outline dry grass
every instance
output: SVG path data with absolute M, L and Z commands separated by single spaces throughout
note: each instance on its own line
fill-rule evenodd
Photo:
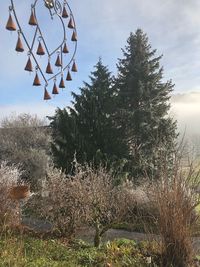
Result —
M 193 259 L 195 254 L 192 243 L 192 237 L 198 223 L 198 217 L 194 209 L 199 205 L 200 201 L 199 195 L 196 190 L 199 184 L 199 172 L 195 172 L 192 166 L 187 171 L 182 171 L 178 161 L 174 165 L 174 167 L 169 178 L 169 174 L 164 167 L 160 173 L 160 180 L 153 185 L 152 191 L 154 204 L 158 214 L 157 221 L 158 230 L 161 236 L 162 246 L 162 266 L 166 267 L 170 266 L 181 267 L 192 266 Z

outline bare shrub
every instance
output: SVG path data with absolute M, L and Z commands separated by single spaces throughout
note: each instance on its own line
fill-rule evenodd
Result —
M 86 212 L 85 208 L 83 204 L 83 200 L 84 196 L 80 190 L 79 192 L 78 182 L 74 182 L 73 177 L 67 177 L 61 170 L 51 167 L 49 167 L 47 171 L 47 176 L 46 180 L 43 184 L 43 188 L 41 193 L 34 198 L 30 199 L 28 206 L 30 208 L 39 216 L 48 220 L 53 224 L 53 230 L 54 234 L 64 237 L 71 238 L 74 236 L 77 229 L 81 224 L 85 217 Z
M 21 114 L 17 116 L 11 116 L 1 121 L 0 136 L 0 160 L 9 162 L 11 164 L 20 164 L 23 171 L 23 179 L 31 184 L 31 188 L 34 190 L 38 189 L 40 185 L 42 179 L 45 178 L 47 165 L 49 161 L 50 147 L 50 136 L 49 131 L 45 125 L 45 121 L 40 119 L 36 116 L 33 116 L 29 114 Z
M 20 179 L 21 173 L 17 167 L 13 165 L 12 166 L 8 166 L 5 161 L 0 164 L 0 229 L 2 230 L 3 227 L 8 227 L 6 226 L 14 225 L 18 223 L 18 214 L 19 210 L 17 208 L 16 203 L 12 200 L 10 199 L 9 194 L 10 191 L 13 186 L 15 186 L 20 183 Z
M 130 204 L 130 198 L 128 198 L 128 193 L 123 186 L 114 186 L 114 177 L 102 167 L 95 169 L 88 165 L 82 166 L 75 162 L 75 171 L 73 176 L 67 176 L 59 170 L 51 167 L 48 171 L 48 175 L 41 194 L 41 198 L 39 201 L 38 195 L 35 199 L 35 208 L 40 215 L 53 223 L 55 232 L 62 236 L 69 237 L 73 237 L 79 227 L 85 225 L 94 227 L 95 231 L 94 244 L 97 248 L 100 244 L 101 236 L 110 228 L 115 224 L 124 220 L 128 208 Z M 31 201 L 33 205 L 33 199 Z
M 198 219 L 195 209 L 200 202 L 199 194 L 197 192 L 197 188 L 199 184 L 199 172 L 195 172 L 192 166 L 188 170 L 181 169 L 178 160 L 175 164 L 170 176 L 164 167 L 160 172 L 160 178 L 157 182 L 153 184 L 152 191 L 152 198 L 158 214 L 157 221 L 158 229 L 161 236 L 162 246 L 162 266 L 166 267 L 171 266 L 181 267 L 192 266 L 192 260 L 194 256 L 194 252 L 192 242 L 192 235 L 193 235 L 197 225 Z

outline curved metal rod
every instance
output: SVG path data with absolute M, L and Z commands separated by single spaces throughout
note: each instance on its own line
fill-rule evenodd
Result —
M 33 40 L 32 41 L 31 50 L 32 52 L 35 42 L 35 40 L 37 36 L 38 28 L 36 26 L 36 28 Z
M 32 6 L 34 9 L 36 5 L 38 0 L 35 0 L 34 4 L 32 4 Z
M 63 21 L 63 20 L 60 15 L 57 14 L 60 19 L 61 20 L 64 32 L 64 37 L 62 42 L 61 45 L 58 46 L 54 51 L 50 53 L 50 57 L 51 56 L 60 49 L 60 46 L 61 48 L 64 43 L 66 39 L 66 34 L 65 25 Z
M 54 48 L 53 52 L 50 53 L 46 44 L 45 40 L 44 40 L 42 32 L 39 26 L 40 25 L 37 25 L 39 32 L 44 44 L 47 51 L 49 57 L 50 57 L 56 52 L 60 49 L 66 40 L 66 32 L 65 25 L 62 18 L 60 14 L 58 14 L 56 8 L 54 4 L 54 9 L 55 13 L 54 15 L 56 14 L 59 18 L 62 24 L 64 35 L 62 43 L 55 49 Z M 37 21 L 36 10 L 36 5 L 38 1 L 39 0 L 35 0 L 35 3 L 31 6 L 33 7 L 36 19 Z
M 54 4 L 54 9 L 55 13 L 60 19 L 62 23 L 64 34 L 64 38 L 62 44 L 55 49 L 54 51 L 47 55 L 50 57 L 56 52 L 60 50 L 62 51 L 62 47 L 64 44 L 66 40 L 66 31 L 64 22 L 60 14 L 58 14 Z M 70 60 L 66 66 L 61 68 L 61 71 L 58 72 L 54 75 L 48 79 L 46 80 L 50 81 L 54 79 L 58 76 L 62 74 L 70 65 L 74 59 L 75 55 L 77 51 L 77 40 L 76 42 L 74 52 Z M 71 8 L 67 2 L 65 0 L 65 3 L 70 11 L 70 16 L 72 17 L 74 24 L 75 27 L 74 28 L 75 33 L 77 34 L 75 19 Z M 33 7 L 35 10 L 36 5 L 38 1 L 39 0 L 35 0 Z M 42 33 L 40 29 L 39 29 L 41 37 L 42 37 Z M 43 41 L 45 45 L 45 46 L 47 50 L 46 44 L 43 38 Z
M 62 70 L 56 74 L 52 77 L 47 80 L 50 81 L 51 81 L 51 80 L 56 78 L 57 76 L 61 75 L 63 71 L 64 71 L 68 68 L 69 68 L 70 65 L 74 59 L 77 51 L 78 45 L 76 40 L 75 45 L 75 47 L 74 52 L 69 62 L 68 63 L 64 68 L 63 66 L 63 70 Z M 70 11 L 70 14 L 73 20 L 75 28 L 74 26 L 74 29 L 75 33 L 77 34 L 76 24 L 73 13 L 71 8 L 67 2 L 65 2 L 65 3 Z

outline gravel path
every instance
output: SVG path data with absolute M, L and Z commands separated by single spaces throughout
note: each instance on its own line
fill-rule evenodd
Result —
M 150 240 L 154 240 L 160 238 L 156 235 L 153 235 L 141 233 L 125 231 L 125 230 L 110 229 L 103 235 L 102 240 L 103 241 L 111 241 L 117 238 L 123 238 L 138 241 Z M 84 228 L 77 233 L 77 238 L 84 239 L 82 240 L 86 241 L 90 243 L 93 242 L 94 232 L 95 234 L 94 229 L 90 228 Z
M 46 221 L 33 218 L 23 217 L 22 218 L 22 225 L 23 225 L 34 231 L 39 233 L 43 233 L 50 232 L 52 229 L 52 224 Z
M 137 241 L 154 240 L 159 240 L 159 236 L 157 235 L 149 234 L 134 232 L 124 231 L 126 230 L 109 229 L 103 236 L 101 241 L 105 242 L 110 240 L 111 241 L 118 238 L 123 238 Z M 40 233 L 43 233 L 51 231 L 52 227 L 52 225 L 48 222 L 36 219 L 23 217 L 25 218 L 22 219 L 22 224 L 28 227 L 28 228 Z M 94 232 L 94 228 L 82 228 L 82 229 L 78 231 L 76 237 L 90 243 L 93 243 Z M 200 237 L 194 237 L 193 239 L 193 243 L 195 248 L 199 253 L 200 251 Z
M 124 238 L 138 241 L 147 240 L 151 240 L 159 237 L 155 235 L 148 235 L 143 233 L 131 232 L 123 230 L 111 229 L 110 229 L 103 235 L 102 240 L 105 241 L 111 240 L 111 241 L 117 238 Z M 31 218 L 23 217 L 22 222 L 22 224 L 30 229 L 39 233 L 43 233 L 52 231 L 52 226 L 49 222 L 37 219 Z M 79 230 L 76 237 L 84 240 L 88 242 L 93 242 L 94 233 L 95 233 L 94 229 L 86 227 Z

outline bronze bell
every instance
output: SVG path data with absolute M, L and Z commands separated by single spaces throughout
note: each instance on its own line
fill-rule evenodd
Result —
M 60 55 L 58 53 L 57 59 L 55 63 L 55 66 L 60 67 L 62 67 L 62 64 L 60 59 Z
M 53 71 L 49 60 L 48 63 L 48 64 L 46 68 L 46 73 L 49 74 L 53 74 Z
M 20 36 L 18 36 L 18 39 L 15 50 L 18 52 L 23 52 L 24 50 L 22 42 Z
M 36 26 L 37 26 L 37 21 L 33 10 L 32 9 L 31 15 L 29 21 L 29 25 Z
M 60 88 L 65 88 L 64 80 L 62 76 L 60 82 L 59 87 Z
M 65 53 L 69 53 L 69 52 L 66 42 L 64 43 L 66 44 L 64 44 L 62 52 Z
M 44 49 L 40 41 L 39 42 L 38 48 L 36 53 L 38 54 L 36 55 L 44 55 L 45 53 Z
M 71 71 L 73 72 L 77 72 L 78 70 L 77 71 L 77 66 L 74 60 L 74 63 L 73 63 Z
M 74 29 L 75 25 L 74 27 L 74 22 L 71 16 L 68 24 L 68 28 Z
M 33 84 L 33 86 L 40 86 L 41 84 L 37 73 L 36 72 L 35 78 Z
M 68 70 L 67 76 L 66 79 L 67 81 L 71 81 L 72 79 L 70 71 Z
M 77 41 L 77 35 L 75 31 L 74 30 L 72 36 L 71 40 L 73 41 Z
M 51 98 L 51 97 L 48 92 L 46 88 L 45 87 L 44 96 L 44 100 L 50 100 Z
M 31 72 L 33 71 L 32 63 L 30 58 L 29 56 L 27 63 L 25 67 L 25 70 Z
M 16 31 L 16 26 L 12 18 L 11 14 L 10 13 L 9 18 L 6 25 L 6 29 L 10 31 Z
M 57 89 L 56 82 L 54 82 L 54 84 L 52 94 L 59 94 L 58 87 Z
M 62 17 L 64 18 L 68 18 L 69 16 L 67 12 L 65 5 L 63 8 Z

